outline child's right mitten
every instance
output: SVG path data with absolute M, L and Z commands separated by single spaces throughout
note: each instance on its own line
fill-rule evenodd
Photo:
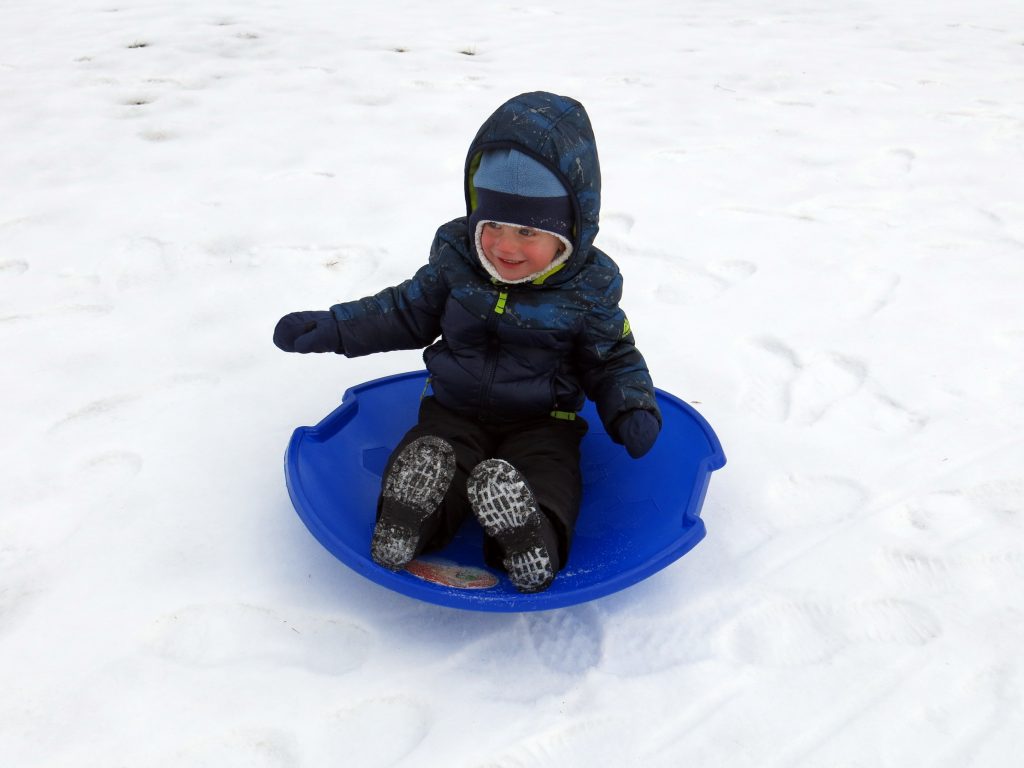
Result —
M 275 328 L 273 338 L 274 344 L 283 351 L 300 353 L 323 352 L 345 353 L 337 321 L 330 311 L 303 311 L 288 314 L 280 319 Z

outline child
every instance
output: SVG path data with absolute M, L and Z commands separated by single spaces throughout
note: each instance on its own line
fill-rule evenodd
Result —
M 469 149 L 464 177 L 468 214 L 439 227 L 427 263 L 409 280 L 370 297 L 333 306 L 329 311 L 291 313 L 280 320 L 273 335 L 276 346 L 290 352 L 334 352 L 351 357 L 395 349 L 423 348 L 433 394 L 421 399 L 418 420 L 392 453 L 384 474 L 370 553 L 378 565 L 401 570 L 420 552 L 445 546 L 470 511 L 483 527 L 485 561 L 504 568 L 520 592 L 544 591 L 567 559 L 581 498 L 579 447 L 588 425 L 578 415 L 586 396 L 593 400 L 608 434 L 636 459 L 650 450 L 662 425 L 651 378 L 618 302 L 623 282 L 615 262 L 592 245 L 599 226 L 600 170 L 591 124 L 582 104 L 565 97 L 539 92 L 519 95 L 501 106 L 481 127 Z

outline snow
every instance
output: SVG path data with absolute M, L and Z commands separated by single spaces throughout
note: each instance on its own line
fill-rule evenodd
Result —
M 1024 6 L 1015 0 L 574 2 L 531 4 L 416 2 L 21 0 L 0 6 L 0 320 L 3 457 L 0 490 L 0 751 L 7 766 L 680 766 L 1010 766 L 1023 751 L 1024 543 L 1024 137 Z M 703 513 L 709 537 L 679 562 L 637 586 L 587 605 L 530 615 L 472 614 L 414 602 L 357 577 L 319 546 L 291 510 L 281 460 L 291 429 L 318 421 L 354 383 L 420 366 L 416 351 L 358 358 L 283 355 L 270 342 L 279 315 L 358 297 L 407 278 L 424 259 L 436 225 L 463 212 L 461 164 L 476 127 L 505 98 L 535 88 L 570 94 L 588 106 L 599 140 L 605 188 L 600 245 L 622 265 L 630 321 L 659 386 L 694 402 L 719 433 L 730 463 L 713 477 Z

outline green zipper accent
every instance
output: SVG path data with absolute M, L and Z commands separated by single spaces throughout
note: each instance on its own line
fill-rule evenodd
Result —
M 566 266 L 566 262 L 565 261 L 534 279 L 530 282 L 535 285 L 541 285 L 550 277 L 562 269 Z
M 503 291 L 499 292 L 498 300 L 494 308 L 494 312 L 499 315 L 505 313 L 505 308 L 508 297 L 508 293 Z
M 556 419 L 569 421 L 573 421 L 577 418 L 577 414 L 575 412 L 561 411 L 555 410 L 550 413 L 551 417 Z

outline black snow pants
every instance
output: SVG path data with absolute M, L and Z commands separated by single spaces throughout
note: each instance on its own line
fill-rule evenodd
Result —
M 420 437 L 431 435 L 445 439 L 453 446 L 456 458 L 456 469 L 453 481 L 441 505 L 441 514 L 429 522 L 421 538 L 424 551 L 440 549 L 450 542 L 465 519 L 471 512 L 466 489 L 467 478 L 478 463 L 487 458 L 503 459 L 513 465 L 525 478 L 533 493 L 542 514 L 542 535 L 553 558 L 554 571 L 558 571 L 566 562 L 581 501 L 580 443 L 588 428 L 586 421 L 578 416 L 571 420 L 549 416 L 502 423 L 485 422 L 456 413 L 438 404 L 432 396 L 426 396 L 420 403 L 418 422 L 403 438 L 392 453 L 384 473 L 385 478 L 395 458 L 407 444 Z M 495 541 L 484 535 L 484 558 L 488 565 L 500 570 L 502 555 Z

